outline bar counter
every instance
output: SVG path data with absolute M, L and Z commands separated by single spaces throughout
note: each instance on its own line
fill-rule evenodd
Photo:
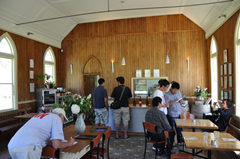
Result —
M 140 107 L 139 104 L 136 104 L 136 106 L 133 106 L 133 104 L 129 104 L 130 112 L 130 119 L 128 132 L 140 133 L 144 133 L 143 128 L 142 122 L 145 122 L 145 116 L 147 111 L 153 107 L 149 105 L 147 107 L 146 104 L 142 104 Z M 114 110 L 109 108 L 109 122 L 105 125 L 111 127 L 114 132 L 115 130 L 115 124 L 113 118 L 113 112 Z M 124 131 L 122 122 L 121 121 L 120 132 L 122 132 Z

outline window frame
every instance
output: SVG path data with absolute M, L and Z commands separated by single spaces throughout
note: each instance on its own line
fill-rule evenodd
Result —
M 53 82 L 57 83 L 56 82 L 56 62 L 55 55 L 51 47 L 49 46 L 46 50 L 44 55 L 43 62 L 43 70 L 44 74 L 46 74 L 45 67 L 45 65 L 52 65 L 53 67 L 53 78 L 52 76 Z M 53 62 L 49 61 L 45 61 L 45 60 L 47 53 L 48 51 L 51 55 L 53 60 Z
M 211 71 L 210 69 L 211 73 L 211 94 L 213 94 L 213 89 L 214 91 L 213 86 L 213 82 L 212 78 L 213 80 L 212 75 L 213 77 L 212 70 L 213 68 L 212 67 L 213 63 L 212 65 L 212 59 L 215 58 L 216 58 L 217 64 L 216 69 L 217 67 L 217 77 L 219 77 L 218 74 L 218 48 L 216 39 L 214 35 L 213 34 L 211 38 L 210 51 L 210 65 Z M 217 78 L 217 92 L 216 90 L 217 96 L 217 100 L 219 99 L 219 95 L 218 91 L 219 93 L 219 87 L 218 89 L 219 83 L 219 78 Z M 213 42 L 215 42 L 216 48 L 216 52 L 214 53 L 212 52 Z M 213 100 L 215 99 L 211 100 L 214 102 Z
M 10 35 L 6 32 L 0 36 L 0 42 L 2 39 L 6 39 L 11 49 L 11 54 L 7 54 L 7 53 L 0 52 L 0 56 L 1 58 L 10 59 L 12 60 L 12 87 L 13 85 L 12 93 L 13 97 L 12 98 L 13 101 L 11 102 L 13 103 L 12 108 L 8 109 L 3 109 L 5 110 L 0 109 L 0 112 L 4 112 L 6 111 L 18 109 L 18 89 L 17 66 L 17 51 L 16 46 L 13 40 Z
M 238 90 L 239 87 L 240 89 L 240 84 L 237 82 L 236 81 L 240 80 L 240 70 L 236 69 L 240 67 L 240 49 L 238 52 L 238 45 L 240 48 L 240 37 L 238 40 L 238 35 L 240 31 L 240 15 L 239 13 L 238 18 L 236 24 L 234 36 L 234 60 L 235 58 L 234 62 L 235 78 L 235 84 L 234 82 L 235 88 L 235 92 L 234 90 L 235 96 L 235 105 L 236 103 L 235 110 L 235 114 L 236 116 L 240 116 L 240 108 L 239 103 L 240 105 L 240 100 L 237 98 L 240 94 Z

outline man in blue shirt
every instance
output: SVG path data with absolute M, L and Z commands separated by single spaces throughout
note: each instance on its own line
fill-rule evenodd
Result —
M 181 112 L 181 107 L 180 103 L 182 103 L 182 95 L 180 91 L 179 92 L 180 87 L 179 83 L 175 82 L 176 83 L 173 83 L 171 88 L 170 90 L 165 96 L 166 103 L 169 103 L 168 113 L 167 117 L 169 122 L 172 127 L 175 126 L 176 130 L 177 138 L 179 145 L 184 145 L 181 132 L 182 130 L 181 128 L 177 128 L 175 121 L 175 119 L 176 119 L 180 118 Z
M 93 94 L 94 105 L 95 117 L 95 124 L 99 125 L 100 124 L 107 124 L 108 122 L 108 97 L 106 89 L 104 89 L 105 84 L 105 80 L 102 78 L 101 77 L 98 81 L 99 85 L 98 87 L 94 89 Z

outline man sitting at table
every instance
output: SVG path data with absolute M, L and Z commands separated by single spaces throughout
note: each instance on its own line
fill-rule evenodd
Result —
M 177 128 L 175 121 L 175 119 L 176 119 L 180 118 L 181 112 L 181 107 L 180 103 L 182 103 L 182 95 L 180 91 L 179 92 L 180 87 L 179 83 L 175 82 L 176 83 L 173 83 L 171 88 L 170 90 L 165 96 L 166 103 L 169 103 L 168 113 L 167 117 L 170 124 L 173 128 L 175 126 L 177 137 L 178 143 L 179 145 L 183 145 L 182 132 L 181 134 L 182 129 L 181 128 Z
M 147 111 L 145 118 L 145 121 L 148 122 L 155 124 L 157 126 L 158 136 L 158 141 L 165 141 L 165 136 L 164 132 L 165 130 L 169 132 L 170 144 L 170 148 L 172 151 L 173 144 L 173 140 L 175 133 L 170 125 L 164 112 L 159 110 L 162 106 L 162 99 L 159 97 L 155 97 L 154 99 L 153 97 L 152 104 L 153 108 Z M 159 151 L 159 155 L 162 155 L 164 152 L 165 143 L 161 143 L 163 144 L 157 144 L 159 145 L 154 144 L 153 147 Z M 149 137 L 153 140 L 156 140 L 157 137 L 155 133 L 154 132 L 148 131 L 148 132 Z
M 222 109 L 217 101 L 217 103 L 215 103 L 218 108 L 218 110 L 217 110 L 220 114 L 220 116 L 216 119 L 214 123 L 219 127 L 218 130 L 221 131 L 225 131 L 225 130 L 227 127 L 230 119 L 232 115 L 231 109 L 228 108 L 231 108 L 233 104 L 232 103 L 229 99 L 224 99 L 222 102 Z
M 62 142 L 59 140 L 64 140 L 63 128 L 64 118 L 67 120 L 64 110 L 60 108 L 56 108 L 50 113 L 40 114 L 36 115 L 32 118 L 24 125 L 19 129 L 9 142 L 8 147 L 9 152 L 12 159 L 40 159 L 42 150 L 42 148 L 46 146 L 50 138 L 52 141 L 52 145 L 55 149 L 68 147 L 73 145 L 75 139 L 71 139 L 66 142 Z

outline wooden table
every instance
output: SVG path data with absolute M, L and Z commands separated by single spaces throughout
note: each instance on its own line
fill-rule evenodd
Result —
M 218 129 L 218 125 L 217 127 L 214 123 L 207 119 L 194 119 L 196 120 L 195 124 L 192 120 L 193 119 L 175 119 L 175 120 L 177 127 L 182 128 L 189 128 L 193 129 L 193 133 L 195 130 L 195 128 L 206 129 Z
M 219 133 L 219 137 L 217 140 L 217 146 L 215 146 L 211 145 L 211 140 L 214 140 L 214 135 L 213 133 L 209 133 L 208 138 L 208 140 L 203 140 L 203 132 L 182 132 L 183 138 L 185 142 L 187 148 L 189 148 L 193 149 L 192 155 L 194 156 L 202 157 L 203 159 L 203 156 L 198 156 L 200 155 L 195 154 L 194 149 L 199 149 L 208 150 L 208 159 L 211 159 L 211 150 L 215 150 L 230 151 L 240 151 L 240 141 L 225 141 L 221 138 L 226 138 L 235 139 L 233 136 L 228 133 Z M 195 140 L 185 139 L 185 137 L 196 137 L 199 139 Z
M 80 158 L 85 155 L 89 150 L 90 152 L 90 141 L 92 140 L 84 139 L 76 139 L 74 140 L 78 143 L 70 147 L 64 148 L 66 149 L 61 150 L 60 155 L 60 159 L 64 159 L 69 158 L 67 159 L 76 158 Z M 75 138 L 74 137 L 81 134 L 88 135 L 97 135 L 102 134 L 106 131 L 98 131 L 90 132 L 91 125 L 86 125 L 86 129 L 85 129 L 84 133 L 77 133 L 75 129 L 75 125 L 71 125 L 69 126 L 68 126 L 63 129 L 64 133 L 65 140 L 67 140 L 71 138 L 71 137 Z M 99 128 L 101 126 L 96 126 L 96 128 Z M 110 127 L 104 127 L 110 129 L 112 128 Z
M 14 116 L 14 118 L 19 119 L 30 119 L 34 116 L 38 114 L 39 113 L 30 113 L 26 114 L 17 116 Z

